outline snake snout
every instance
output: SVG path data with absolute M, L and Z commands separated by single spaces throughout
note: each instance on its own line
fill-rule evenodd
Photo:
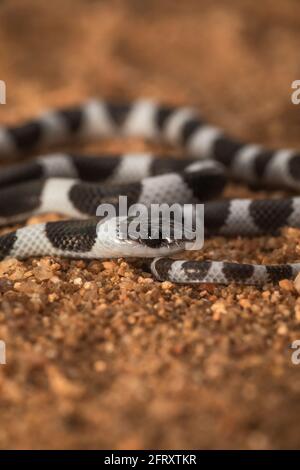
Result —
M 118 217 L 108 220 L 104 224 L 100 224 L 101 236 L 103 241 L 103 233 L 106 232 L 106 239 L 110 246 L 110 248 L 116 252 L 120 252 L 120 256 L 124 256 L 125 251 L 127 256 L 149 257 L 169 255 L 181 251 L 185 249 L 186 239 L 180 235 L 180 229 L 174 221 L 168 225 L 164 224 L 162 220 L 153 220 L 149 221 L 145 219 L 137 217 Z

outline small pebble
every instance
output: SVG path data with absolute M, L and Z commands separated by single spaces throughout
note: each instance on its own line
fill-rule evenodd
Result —
M 73 282 L 75 285 L 80 286 L 84 283 L 83 282 L 81 278 L 79 277 L 78 277 L 74 279 Z
M 168 290 L 172 288 L 173 286 L 173 284 L 169 281 L 163 281 L 161 284 L 161 288 L 164 290 Z
M 279 281 L 279 285 L 281 289 L 291 292 L 294 292 L 296 287 L 292 280 L 284 279 Z
M 299 293 L 300 295 L 300 273 L 298 273 L 294 281 L 294 286 L 298 294 Z

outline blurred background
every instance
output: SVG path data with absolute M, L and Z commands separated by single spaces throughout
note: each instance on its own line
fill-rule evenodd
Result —
M 265 139 L 281 145 L 286 139 L 291 145 L 298 137 L 298 111 L 290 102 L 291 82 L 300 77 L 300 61 L 298 52 L 300 19 L 297 0 L 264 0 L 255 4 L 250 0 L 225 0 L 212 2 L 208 0 L 187 0 L 183 2 L 168 0 L 53 0 L 49 3 L 30 0 L 0 1 L 0 61 L 1 79 L 7 81 L 7 106 L 0 109 L 0 118 L 13 121 L 19 116 L 30 115 L 46 106 L 78 102 L 92 95 L 119 98 L 152 97 L 175 103 L 191 103 L 200 107 L 208 118 L 237 135 L 250 139 Z M 288 121 L 290 125 L 283 128 L 282 123 Z
M 199 290 L 185 289 L 179 297 L 171 298 L 169 291 L 163 293 L 164 300 L 149 298 L 149 304 L 162 307 L 143 319 L 136 333 L 128 333 L 125 291 L 107 315 L 107 322 L 92 340 L 75 335 L 90 322 L 90 329 L 96 331 L 97 317 L 93 317 L 94 306 L 85 301 L 85 315 L 77 319 L 81 308 L 69 310 L 67 291 L 57 307 L 42 306 L 33 316 L 30 301 L 31 291 L 8 295 L 0 311 L 0 337 L 8 340 L 15 349 L 4 369 L 0 367 L 0 448 L 98 448 L 259 448 L 296 447 L 299 443 L 298 404 L 299 382 L 294 373 L 286 371 L 283 358 L 287 352 L 288 339 L 282 342 L 268 310 L 259 330 L 255 321 L 236 310 L 237 320 L 232 339 L 246 356 L 232 357 L 228 346 L 231 317 L 219 325 L 207 314 L 204 300 L 201 309 L 188 302 L 200 297 Z M 45 108 L 78 103 L 91 96 L 127 99 L 150 97 L 172 104 L 191 104 L 198 107 L 206 118 L 237 137 L 276 146 L 299 146 L 299 107 L 291 103 L 291 83 L 300 77 L 300 23 L 298 0 L 214 0 L 52 0 L 48 2 L 36 0 L 0 0 L 0 78 L 7 84 L 7 104 L 0 107 L 0 123 L 13 123 L 36 114 Z M 95 149 L 125 150 L 124 143 L 96 144 Z M 231 295 L 229 291 L 220 289 L 211 294 L 210 302 Z M 147 301 L 142 299 L 127 308 L 133 312 L 143 308 Z M 70 327 L 69 318 L 62 331 L 60 323 L 68 310 L 75 323 Z M 265 352 L 272 344 L 280 353 L 277 361 Z M 172 328 L 167 321 L 177 307 L 181 309 Z M 67 283 L 69 265 L 75 271 L 75 264 L 65 264 L 62 269 Z M 146 144 L 136 141 L 130 149 L 140 150 Z M 22 304 L 27 306 L 26 321 L 22 319 Z M 252 335 L 248 343 L 241 339 L 241 334 Z M 240 289 L 231 299 L 238 304 Z M 200 312 L 206 323 L 197 324 Z M 75 337 L 63 336 L 73 330 Z M 214 349 L 215 344 L 221 352 L 219 357 Z M 134 313 L 131 327 L 137 321 Z

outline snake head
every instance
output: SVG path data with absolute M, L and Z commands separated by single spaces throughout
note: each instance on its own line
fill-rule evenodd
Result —
M 167 256 L 184 250 L 187 241 L 184 237 L 180 237 L 180 231 L 178 226 L 175 222 L 169 223 L 169 227 L 165 227 L 161 220 L 151 220 L 151 223 L 145 220 L 135 217 L 124 216 L 120 217 L 114 217 L 99 224 L 97 232 L 98 242 L 103 244 L 110 254 L 110 256 L 121 257 L 125 256 L 140 257 L 146 257 Z

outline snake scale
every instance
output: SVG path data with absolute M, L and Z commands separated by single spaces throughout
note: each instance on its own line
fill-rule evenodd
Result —
M 22 259 L 32 256 L 51 255 L 82 258 L 141 257 L 150 258 L 151 271 L 157 279 L 181 283 L 233 283 L 262 285 L 285 278 L 294 278 L 300 270 L 300 263 L 277 265 L 260 265 L 210 261 L 175 260 L 167 256 L 185 249 L 185 241 L 172 238 L 119 239 L 120 217 L 103 220 L 95 215 L 99 204 L 110 203 L 117 207 L 119 195 L 127 196 L 128 204 L 142 203 L 146 205 L 175 202 L 181 204 L 204 202 L 205 220 L 205 235 L 239 236 L 276 235 L 283 226 L 300 227 L 300 196 L 281 199 L 218 199 L 228 179 L 265 188 L 279 188 L 300 192 L 300 153 L 291 149 L 270 150 L 258 145 L 240 142 L 228 136 L 220 129 L 206 123 L 194 108 L 165 106 L 149 100 L 140 100 L 130 103 L 113 103 L 95 99 L 77 106 L 45 112 L 37 118 L 16 126 L 0 126 L 0 159 L 6 160 L 30 156 L 45 148 L 53 148 L 70 143 L 117 136 L 127 137 L 136 136 L 152 141 L 180 147 L 189 158 L 177 159 L 146 154 L 135 154 L 88 156 L 62 152 L 39 156 L 27 161 L 3 167 L 0 174 L 0 225 L 20 222 L 33 215 L 51 212 L 58 212 L 74 219 L 29 225 L 0 236 L 0 260 L 10 257 Z

